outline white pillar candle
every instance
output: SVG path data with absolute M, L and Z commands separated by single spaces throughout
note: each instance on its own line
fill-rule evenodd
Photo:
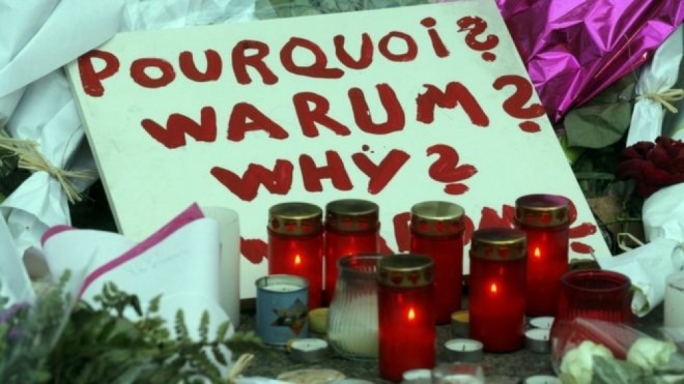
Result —
M 670 274 L 667 278 L 666 283 L 666 288 L 664 302 L 664 327 L 680 327 L 684 326 L 684 270 Z

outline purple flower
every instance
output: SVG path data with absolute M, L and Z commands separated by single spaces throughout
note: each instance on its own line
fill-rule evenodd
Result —
M 25 302 L 15 303 L 1 313 L 0 314 L 0 323 L 6 323 L 14 318 L 19 312 L 29 308 L 31 306 Z

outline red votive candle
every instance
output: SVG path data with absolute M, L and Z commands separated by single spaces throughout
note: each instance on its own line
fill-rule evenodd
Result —
M 337 261 L 346 256 L 361 254 L 377 254 L 379 249 L 379 205 L 369 201 L 356 199 L 344 199 L 331 202 L 326 205 L 325 226 L 325 237 L 324 241 L 325 247 L 325 302 L 327 306 L 331 303 L 334 296 L 336 282 L 339 274 Z
M 569 215 L 570 201 L 566 198 L 561 196 L 545 194 L 534 194 L 521 197 L 516 200 L 516 225 L 525 232 L 527 241 L 526 302 L 526 314 L 531 317 L 555 315 L 560 292 L 560 279 L 568 270 L 569 230 Z
M 400 255 L 386 256 L 381 259 L 378 266 L 379 361 L 380 376 L 384 379 L 397 382 L 401 381 L 403 372 L 419 368 L 432 369 L 436 364 L 436 333 L 434 313 L 431 298 L 433 286 L 433 261 L 427 256 L 407 254 Z
M 435 272 L 434 281 L 433 309 L 435 313 L 437 325 L 450 324 L 452 313 L 461 309 L 463 254 L 464 209 L 456 204 L 440 201 L 429 201 L 416 204 L 411 208 L 410 233 L 410 249 L 412 253 L 425 255 L 432 258 Z
M 307 279 L 309 284 L 308 299 L 308 308 L 312 309 L 320 307 L 322 303 L 323 249 L 323 235 L 322 210 L 316 205 L 298 202 L 290 202 L 274 205 L 269 209 L 268 238 L 268 274 L 286 274 L 298 276 Z
M 526 242 L 524 232 L 516 229 L 504 228 L 489 228 L 475 231 L 472 236 L 470 254 L 469 306 L 470 322 L 470 338 L 483 342 L 483 349 L 487 352 L 511 352 L 521 349 L 524 343 L 525 309 Z

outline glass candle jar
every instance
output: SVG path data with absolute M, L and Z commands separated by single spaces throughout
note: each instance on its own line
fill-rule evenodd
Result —
M 568 270 L 569 230 L 570 219 L 569 215 L 570 201 L 562 196 L 543 194 L 535 194 L 521 197 L 516 200 L 515 219 L 516 225 L 525 232 L 527 241 L 526 302 L 526 314 L 531 317 L 544 316 L 555 316 L 560 290 L 560 279 Z
M 434 263 L 435 274 L 434 281 L 433 309 L 436 316 L 436 323 L 442 325 L 450 323 L 452 313 L 461 309 L 463 256 L 464 209 L 456 204 L 440 201 L 429 201 L 416 204 L 411 208 L 410 231 L 410 249 L 412 253 L 425 255 L 431 257 Z
M 298 202 L 290 202 L 274 205 L 269 210 L 268 235 L 268 274 L 289 274 L 304 278 L 309 282 L 308 296 L 308 308 L 313 309 L 322 306 L 323 247 L 323 235 L 322 210 L 316 205 Z
M 378 304 L 379 326 L 379 362 L 380 376 L 387 380 L 398 382 L 402 380 L 402 373 L 409 370 L 421 368 L 430 369 L 434 367 L 436 358 L 436 331 L 433 308 L 431 299 L 433 286 L 433 261 L 427 256 L 407 254 L 384 256 L 380 261 L 378 269 Z
M 378 359 L 378 313 L 377 278 L 378 264 L 382 256 L 376 255 L 361 255 L 345 256 L 338 260 L 338 266 L 339 274 L 336 285 L 334 298 L 329 307 L 327 319 L 327 334 L 330 345 L 340 356 L 351 359 L 374 360 Z
M 469 305 L 470 325 L 470 338 L 483 342 L 483 349 L 487 352 L 509 352 L 521 349 L 524 343 L 525 307 L 526 242 L 524 232 L 516 229 L 504 228 L 489 228 L 475 231 L 472 238 L 470 253 Z
M 335 294 L 336 282 L 339 275 L 338 268 L 338 260 L 345 256 L 364 253 L 377 253 L 379 249 L 379 209 L 378 205 L 370 201 L 354 199 L 344 199 L 331 202 L 326 205 L 325 226 L 325 235 L 324 239 L 325 249 L 324 263 L 325 267 L 325 304 L 331 303 Z

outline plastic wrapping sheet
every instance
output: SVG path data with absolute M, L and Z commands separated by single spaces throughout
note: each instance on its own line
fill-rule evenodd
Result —
M 540 97 L 552 121 L 559 122 L 569 109 L 583 104 L 617 80 L 633 71 L 651 57 L 653 53 L 678 26 L 684 18 L 684 3 L 680 0 L 600 0 L 596 1 L 574 0 L 497 0 L 498 5 Z

